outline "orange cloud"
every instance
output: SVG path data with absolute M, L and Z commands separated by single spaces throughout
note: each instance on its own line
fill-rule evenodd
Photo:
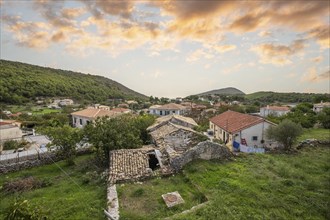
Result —
M 330 30 L 329 25 L 324 25 L 315 28 L 309 31 L 308 32 L 309 37 L 315 38 L 320 45 L 321 47 L 325 48 L 329 48 L 330 46 Z
M 308 72 L 302 76 L 301 81 L 316 83 L 315 82 L 325 81 L 330 79 L 330 70 L 325 71 L 320 74 L 317 74 L 317 72 L 315 68 L 310 68 Z
M 289 59 L 289 57 L 302 51 L 305 47 L 305 41 L 303 40 L 295 40 L 293 43 L 287 46 L 285 45 L 276 45 L 271 43 L 263 44 L 257 46 L 252 48 L 252 51 L 254 51 L 258 54 L 261 59 L 262 64 L 263 63 L 272 63 L 276 65 L 283 65 L 293 63 Z

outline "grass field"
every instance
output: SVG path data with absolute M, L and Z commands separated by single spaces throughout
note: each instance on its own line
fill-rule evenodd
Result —
M 321 147 L 312 149 L 308 148 L 304 149 L 297 154 L 252 154 L 248 155 L 242 154 L 233 161 L 196 161 L 186 166 L 183 172 L 175 177 L 146 181 L 142 185 L 134 184 L 127 184 L 119 187 L 119 196 L 121 215 L 122 219 L 160 219 L 166 216 L 169 217 L 191 207 L 196 204 L 202 202 L 201 200 L 194 201 L 194 189 L 199 188 L 198 194 L 201 199 L 205 195 L 209 201 L 205 206 L 188 214 L 176 216 L 174 219 L 250 219 L 330 219 L 330 147 Z M 160 194 L 173 191 L 179 191 L 188 204 L 179 206 L 175 209 L 167 209 L 160 196 Z M 133 196 L 136 191 L 142 191 L 141 196 Z
M 316 129 L 304 129 L 304 131 L 302 135 L 298 138 L 298 141 L 302 141 L 308 139 L 326 140 L 330 140 L 330 129 L 325 129 L 320 128 Z
M 55 109 L 43 108 L 45 109 L 36 110 L 31 113 L 35 115 L 46 114 L 53 113 L 57 113 L 63 111 L 60 109 Z
M 51 185 L 45 187 L 29 191 L 10 194 L 0 190 L 0 219 L 4 219 L 5 211 L 9 204 L 10 204 L 18 197 L 26 199 L 30 201 L 32 205 L 41 206 L 44 210 L 49 219 L 104 219 L 103 209 L 106 207 L 106 183 L 100 179 L 100 175 L 96 173 L 97 168 L 88 162 L 91 161 L 93 155 L 84 155 L 86 156 L 81 156 L 76 159 L 76 165 L 72 166 L 66 166 L 64 161 L 57 163 L 61 168 L 70 175 L 71 179 L 55 165 L 47 165 L 40 167 L 25 170 L 18 172 L 7 174 L 2 174 L 0 177 L 0 188 L 3 189 L 3 184 L 7 181 L 21 178 L 31 176 L 49 183 Z M 74 180 L 79 186 L 75 185 Z
M 146 181 L 141 184 L 119 184 L 117 188 L 119 199 L 120 211 L 121 219 L 159 219 L 179 213 L 203 202 L 207 200 L 205 196 L 190 182 L 190 180 L 183 175 L 176 175 L 168 177 L 154 179 Z M 178 191 L 185 201 L 184 203 L 170 209 L 166 207 L 161 195 L 174 191 Z
M 183 172 L 174 176 L 152 179 L 139 183 L 127 183 L 118 185 L 118 189 L 121 219 L 161 219 L 168 217 L 187 220 L 192 219 L 292 219 L 330 219 L 330 146 L 324 147 L 305 148 L 294 154 L 241 154 L 232 161 L 195 161 L 185 166 Z M 16 197 L 27 199 L 33 204 L 43 207 L 50 219 L 105 219 L 102 209 L 106 208 L 106 183 L 100 179 L 99 169 L 92 164 L 93 154 L 77 157 L 75 166 L 66 166 L 64 162 L 58 162 L 59 166 L 69 174 L 71 179 L 53 164 L 21 171 L 0 176 L 0 219 L 4 218 L 6 208 L 13 202 Z M 41 188 L 14 194 L 5 193 L 3 187 L 5 182 L 29 176 L 32 176 L 51 185 Z M 178 191 L 185 200 L 184 204 L 168 209 L 161 197 L 163 193 Z M 326 137 L 329 130 L 316 129 L 314 130 L 306 130 L 300 139 Z M 172 216 L 206 201 L 207 197 L 208 203 L 204 206 L 190 213 L 174 217 Z M 72 182 L 73 179 L 79 186 Z

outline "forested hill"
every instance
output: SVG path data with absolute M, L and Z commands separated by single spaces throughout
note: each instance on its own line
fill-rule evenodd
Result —
M 144 95 L 136 92 L 126 87 L 119 83 L 105 77 L 57 69 L 49 68 L 33 65 L 23 63 L 4 60 L 0 60 L 0 102 L 10 104 L 21 104 L 29 101 L 37 97 L 64 97 L 71 98 L 77 101 L 87 101 L 100 102 L 105 101 L 111 98 L 142 99 L 148 98 Z
M 199 96 L 216 95 L 245 95 L 245 93 L 238 89 L 231 87 L 227 87 L 229 88 L 225 88 L 214 90 L 209 91 L 198 94 L 196 95 Z

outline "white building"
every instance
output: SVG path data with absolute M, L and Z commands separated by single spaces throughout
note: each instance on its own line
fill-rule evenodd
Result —
M 14 124 L 13 123 L 0 121 L 0 142 L 1 144 L 9 140 L 20 140 L 22 139 L 23 133 L 19 126 L 18 126 Z
M 173 103 L 168 103 L 170 104 L 160 105 L 155 105 L 150 107 L 149 109 L 149 113 L 153 115 L 163 116 L 168 115 L 174 114 L 181 115 L 185 114 L 187 112 L 187 108 L 181 105 Z
M 330 102 L 320 102 L 322 103 L 314 104 L 313 107 L 313 111 L 317 113 L 321 112 L 324 108 L 330 108 Z
M 290 112 L 290 108 L 286 106 L 270 106 L 268 105 L 265 107 L 260 108 L 260 116 L 265 117 L 267 117 L 269 115 L 276 116 L 278 117 L 286 114 Z
M 58 105 L 63 106 L 73 105 L 74 103 L 72 99 L 63 99 L 59 101 Z
M 114 117 L 120 114 L 120 113 L 113 111 L 106 110 L 102 109 L 92 108 L 88 108 L 83 110 L 71 113 L 72 119 L 72 123 L 73 127 L 83 128 L 86 125 L 94 121 L 99 117 L 103 117 L 106 116 L 110 117 Z
M 230 111 L 225 112 L 210 119 L 210 129 L 214 132 L 214 137 L 222 141 L 229 147 L 231 147 L 234 141 L 247 146 L 256 147 L 262 147 L 267 146 L 270 142 L 266 139 L 265 131 L 271 126 L 275 126 L 275 124 L 266 120 L 263 118 L 246 114 L 244 114 L 232 111 L 228 110 Z

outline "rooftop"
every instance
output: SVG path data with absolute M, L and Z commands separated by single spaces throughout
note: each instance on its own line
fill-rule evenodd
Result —
M 115 183 L 118 181 L 136 180 L 141 178 L 150 176 L 152 175 L 152 171 L 149 166 L 148 152 L 153 151 L 153 148 L 149 147 L 138 149 L 128 149 L 114 150 L 110 152 L 109 179 L 111 183 Z
M 266 120 L 263 118 L 246 114 L 240 113 L 233 111 L 229 110 L 225 112 L 210 119 L 210 121 L 219 127 L 231 133 L 237 132 L 249 127 L 250 127 Z
M 171 103 L 167 104 L 161 106 L 155 108 L 157 109 L 166 110 L 181 110 L 186 109 L 186 107 L 179 104 Z
M 88 108 L 83 110 L 71 113 L 71 115 L 84 117 L 89 118 L 96 119 L 94 118 L 106 116 L 113 117 L 119 114 L 119 112 L 112 111 L 100 109 L 90 108 Z
M 192 118 L 186 117 L 179 115 L 169 115 L 165 116 L 157 118 L 155 123 L 147 128 L 147 130 L 152 130 L 163 124 L 169 122 L 174 120 L 172 119 L 178 120 L 191 125 L 193 127 L 198 125 Z

